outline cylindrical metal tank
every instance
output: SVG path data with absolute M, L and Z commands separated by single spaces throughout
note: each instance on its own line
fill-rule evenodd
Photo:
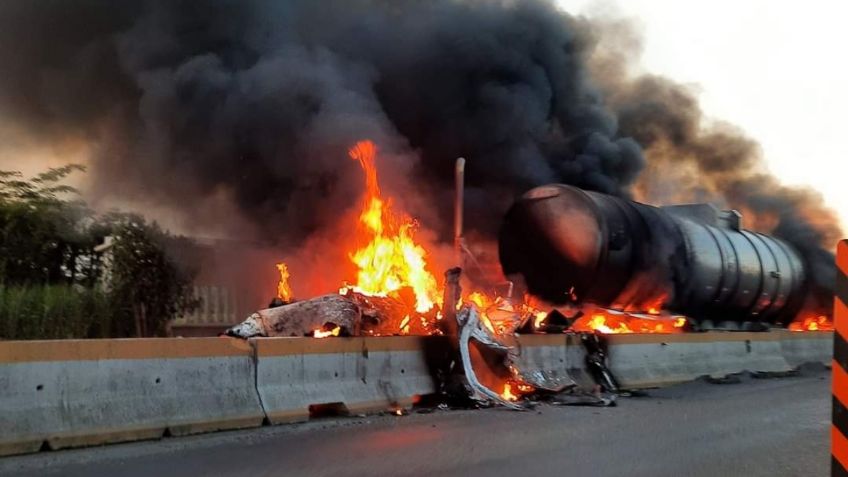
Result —
M 610 308 L 632 311 L 647 311 L 662 307 L 698 320 L 731 321 L 753 321 L 784 324 L 791 320 L 802 306 L 805 292 L 805 268 L 799 254 L 788 244 L 776 238 L 741 229 L 739 213 L 732 211 L 720 211 L 707 203 L 659 208 L 565 185 L 549 185 L 536 188 L 523 195 L 508 212 L 500 233 L 499 250 L 502 267 L 507 276 L 521 275 L 530 292 L 550 302 L 586 301 Z

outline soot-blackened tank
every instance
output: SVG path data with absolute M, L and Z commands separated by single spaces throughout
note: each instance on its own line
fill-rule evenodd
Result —
M 798 252 L 783 240 L 740 228 L 740 215 L 735 211 L 721 211 L 708 204 L 683 205 L 658 208 L 620 198 L 563 185 L 549 185 L 536 188 L 523 195 L 507 213 L 499 238 L 499 254 L 504 273 L 509 277 L 520 275 L 531 293 L 551 302 L 585 301 L 616 309 L 642 311 L 661 307 L 700 320 L 727 321 L 750 321 L 784 324 L 792 320 L 802 305 L 805 293 L 805 268 Z

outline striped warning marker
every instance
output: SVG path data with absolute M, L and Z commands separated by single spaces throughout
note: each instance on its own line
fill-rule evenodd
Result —
M 837 246 L 837 269 L 836 289 L 834 303 L 834 343 L 832 367 L 832 424 L 831 429 L 832 469 L 831 476 L 848 477 L 848 431 L 848 304 L 848 240 L 843 240 Z

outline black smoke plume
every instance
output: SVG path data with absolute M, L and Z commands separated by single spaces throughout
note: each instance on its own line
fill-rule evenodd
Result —
M 212 194 L 227 194 L 265 237 L 298 239 L 332 221 L 362 187 L 360 173 L 344 151 L 358 139 L 373 139 L 392 166 L 380 168 L 385 178 L 416 176 L 417 187 L 432 210 L 449 210 L 445 186 L 450 180 L 454 158 L 468 157 L 470 226 L 492 231 L 513 194 L 542 183 L 563 182 L 621 195 L 645 163 L 637 143 L 618 134 L 615 119 L 592 84 L 584 65 L 587 52 L 580 23 L 543 2 L 426 2 L 294 1 L 30 2 L 14 0 L 0 4 L 0 60 L 4 66 L 0 86 L 3 120 L 27 125 L 33 135 L 84 134 L 98 145 L 92 166 L 100 193 L 153 199 L 191 212 Z M 437 218 L 445 214 L 413 209 L 416 214 Z

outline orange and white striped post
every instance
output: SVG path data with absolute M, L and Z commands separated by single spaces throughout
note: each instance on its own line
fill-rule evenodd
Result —
M 834 303 L 834 340 L 832 370 L 832 414 L 831 437 L 831 477 L 848 477 L 848 421 L 848 240 L 842 240 L 837 247 L 837 272 Z

